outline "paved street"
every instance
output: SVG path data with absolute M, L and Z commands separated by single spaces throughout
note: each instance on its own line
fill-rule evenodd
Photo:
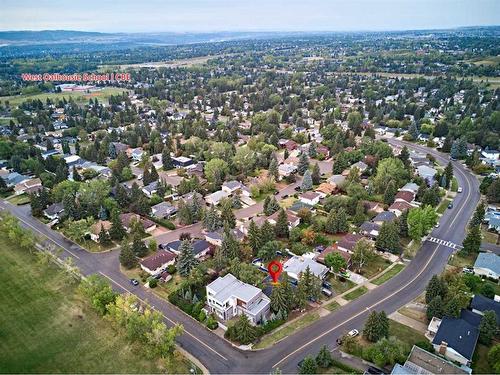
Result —
M 131 286 L 127 278 L 119 272 L 118 252 L 96 254 L 87 252 L 38 221 L 18 207 L 2 201 L 0 208 L 8 210 L 18 217 L 25 226 L 42 235 L 64 249 L 63 258 L 71 257 L 84 274 L 100 273 L 109 279 L 118 290 L 127 290 L 146 300 L 156 309 L 163 313 L 168 324 L 174 322 L 183 324 L 186 333 L 178 339 L 179 344 L 197 358 L 213 373 L 268 373 L 274 368 L 278 367 L 285 373 L 297 372 L 297 363 L 308 354 L 316 354 L 323 344 L 333 348 L 336 339 L 350 329 L 361 328 L 370 311 L 381 310 L 391 313 L 415 298 L 424 290 L 428 281 L 433 275 L 441 272 L 453 251 L 450 247 L 437 243 L 426 241 L 416 256 L 404 270 L 384 284 L 317 321 L 299 333 L 289 337 L 276 344 L 272 348 L 258 351 L 242 351 L 210 332 L 188 316 L 143 288 Z M 479 199 L 478 180 L 458 162 L 454 162 L 455 175 L 464 192 L 457 195 L 454 201 L 454 208 L 447 210 L 441 218 L 440 227 L 433 230 L 430 236 L 461 245 L 467 223 Z M 448 162 L 448 156 L 418 145 L 408 144 L 408 147 L 434 155 L 442 165 Z M 252 216 L 261 211 L 263 207 L 259 204 L 238 211 L 237 218 Z M 292 193 L 297 183 L 281 191 L 279 196 Z M 167 241 L 169 236 L 178 236 L 178 230 L 160 236 L 162 241 Z M 189 227 L 189 231 L 201 229 L 196 225 Z M 404 142 L 390 139 L 391 143 L 403 144 Z

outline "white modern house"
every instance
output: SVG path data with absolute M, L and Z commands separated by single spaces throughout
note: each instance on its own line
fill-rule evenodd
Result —
M 222 277 L 218 278 L 208 285 L 206 287 L 208 311 L 216 314 L 221 320 L 228 320 L 237 315 L 245 314 L 253 324 L 257 324 L 266 320 L 270 312 L 270 299 L 258 288 L 241 281 L 229 273 Z

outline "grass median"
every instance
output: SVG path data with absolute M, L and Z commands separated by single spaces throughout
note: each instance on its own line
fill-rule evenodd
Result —
M 389 270 L 382 275 L 371 281 L 371 283 L 375 284 L 376 285 L 380 285 L 384 283 L 393 277 L 397 275 L 400 271 L 404 269 L 405 266 L 402 264 L 396 264 Z

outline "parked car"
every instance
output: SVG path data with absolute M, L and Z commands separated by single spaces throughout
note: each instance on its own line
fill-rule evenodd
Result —
M 348 335 L 351 337 L 355 337 L 359 335 L 359 331 L 356 329 L 354 329 L 350 331 L 349 330 Z
M 332 296 L 332 292 L 328 289 L 324 288 L 322 288 L 322 293 L 328 297 L 331 297 Z
M 438 221 L 435 225 L 435 228 L 439 228 L 440 224 Z
M 463 190 L 462 187 L 458 187 L 458 188 L 457 192 L 460 193 L 462 193 Z
M 301 187 L 299 186 L 297 186 L 293 189 L 296 191 L 300 191 L 301 189 Z
M 462 271 L 463 273 L 470 274 L 474 274 L 474 271 L 472 267 L 464 267 Z
M 450 202 L 448 205 L 448 209 L 452 209 L 453 207 L 453 202 Z
M 323 281 L 322 286 L 327 289 L 331 289 L 331 283 L 330 283 L 327 281 Z
M 367 370 L 366 369 L 366 373 L 376 375 L 382 375 L 384 374 L 383 370 L 377 368 L 373 366 L 369 366 Z
M 135 286 L 138 286 L 139 285 L 139 281 L 133 278 L 134 279 L 130 279 L 130 283 Z

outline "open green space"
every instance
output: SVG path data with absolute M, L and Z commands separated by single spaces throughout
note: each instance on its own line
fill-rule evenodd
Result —
M 350 301 L 358 298 L 368 292 L 368 290 L 366 287 L 362 286 L 345 295 L 343 298 Z
M 291 334 L 311 324 L 320 318 L 319 313 L 313 312 L 315 313 L 309 313 L 301 317 L 287 325 L 265 336 L 255 345 L 254 344 L 254 349 L 260 349 L 268 347 L 281 340 Z
M 17 106 L 28 99 L 33 100 L 41 100 L 44 104 L 48 98 L 53 101 L 61 100 L 65 97 L 67 101 L 72 98 L 78 103 L 87 103 L 89 99 L 97 98 L 99 100 L 103 100 L 107 99 L 112 95 L 121 94 L 126 89 L 111 87 L 106 87 L 101 90 L 87 93 L 83 92 L 72 92 L 50 93 L 42 93 L 29 95 L 23 94 L 25 95 L 6 96 L 0 97 L 0 102 L 4 103 L 8 101 L 11 107 Z
M 378 255 L 368 262 L 363 266 L 361 274 L 365 277 L 367 278 L 371 278 L 375 276 L 379 273 L 381 272 L 388 267 L 391 263 L 390 261 Z
M 396 264 L 389 270 L 382 275 L 371 281 L 371 283 L 375 284 L 376 285 L 380 285 L 384 283 L 399 273 L 405 266 L 402 264 Z
M 123 334 L 114 330 L 105 320 L 98 316 L 80 296 L 77 290 L 77 281 L 70 278 L 54 265 L 40 263 L 34 255 L 25 252 L 0 237 L 0 255 L 2 259 L 2 271 L 0 275 L 2 290 L 0 297 L 0 325 L 1 329 L 0 350 L 0 372 L 5 373 L 130 373 L 189 372 L 188 365 L 184 358 L 175 355 L 168 362 L 147 359 L 140 346 L 127 341 Z

